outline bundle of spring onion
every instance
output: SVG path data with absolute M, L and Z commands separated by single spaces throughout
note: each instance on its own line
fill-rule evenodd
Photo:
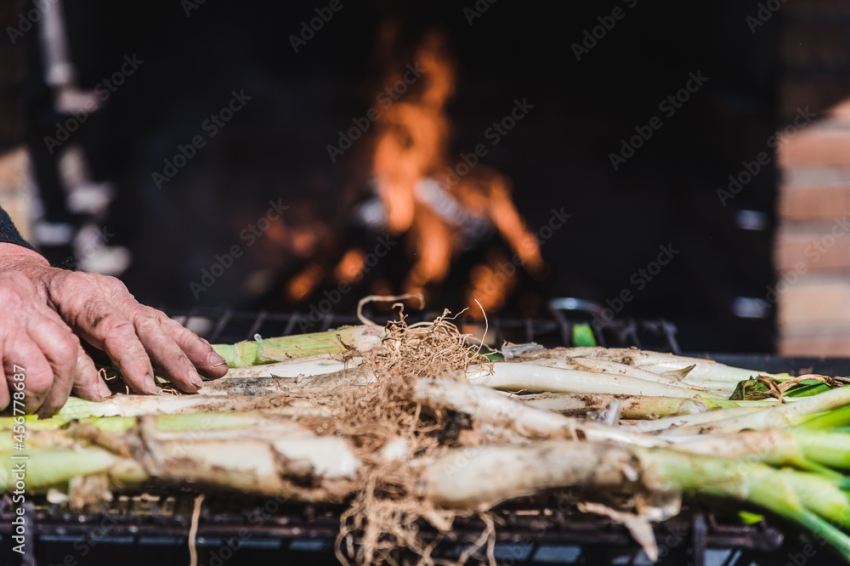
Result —
M 27 488 L 78 508 L 101 501 L 115 491 L 193 486 L 200 491 L 234 491 L 312 501 L 348 502 L 337 544 L 340 561 L 363 564 L 391 561 L 401 548 L 417 552 L 425 564 L 432 563 L 429 546 L 416 537 L 419 519 L 445 532 L 458 514 L 480 514 L 488 526 L 490 509 L 517 497 L 580 487 L 586 499 L 578 508 L 623 521 L 653 560 L 658 554 L 648 523 L 666 519 L 678 512 L 680 496 L 707 495 L 779 515 L 824 539 L 850 562 L 850 479 L 844 475 L 850 463 L 850 393 L 840 379 L 812 376 L 793 377 L 730 367 L 712 361 L 636 350 L 587 347 L 546 350 L 535 345 L 505 346 L 500 355 L 484 355 L 444 316 L 429 324 L 408 325 L 402 320 L 383 327 L 367 325 L 318 333 L 214 346 L 232 368 L 223 379 L 207 383 L 197 395 L 146 397 L 118 395 L 101 404 L 72 399 L 53 419 L 27 421 L 30 462 Z M 0 419 L 0 427 L 9 430 L 0 453 L 12 453 L 13 419 Z M 9 470 L 0 470 L 0 487 L 9 492 L 15 482 Z

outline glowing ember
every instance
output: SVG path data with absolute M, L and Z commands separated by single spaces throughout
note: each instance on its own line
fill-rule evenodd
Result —
M 378 136 L 372 163 L 377 192 L 386 210 L 386 227 L 394 234 L 406 233 L 409 253 L 415 261 L 404 284 L 404 292 L 427 292 L 429 286 L 441 282 L 448 274 L 452 257 L 462 250 L 469 229 L 495 227 L 528 272 L 539 275 L 544 265 L 537 240 L 531 234 L 511 201 L 509 181 L 494 169 L 480 164 L 461 178 L 450 178 L 446 172 L 451 170 L 447 154 L 449 130 L 445 104 L 454 91 L 455 75 L 454 66 L 440 34 L 430 33 L 415 52 L 416 69 L 424 69 L 422 77 L 405 98 L 388 108 L 378 120 Z M 483 265 L 474 270 L 467 293 L 468 307 L 476 297 L 494 311 L 501 307 L 514 286 L 515 277 L 495 277 L 495 267 Z M 391 88 L 401 77 L 399 70 L 387 73 L 384 88 Z

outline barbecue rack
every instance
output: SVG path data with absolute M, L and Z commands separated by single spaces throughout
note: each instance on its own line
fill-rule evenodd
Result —
M 198 494 L 187 490 L 122 494 L 101 508 L 74 514 L 61 504 L 49 503 L 44 497 L 32 498 L 25 511 L 29 539 L 23 556 L 12 551 L 11 530 L 14 510 L 9 495 L 0 498 L 0 565 L 45 566 L 94 566 L 189 565 L 188 539 L 192 513 Z M 233 566 L 241 564 L 338 564 L 333 550 L 342 508 L 228 494 L 207 495 L 200 510 L 196 540 L 199 566 Z M 652 564 L 624 527 L 606 519 L 575 512 L 571 494 L 562 494 L 515 501 L 500 508 L 495 553 L 499 565 L 552 564 L 647 566 Z M 757 566 L 784 565 L 812 546 L 783 520 L 769 516 L 757 524 L 741 525 L 736 516 L 711 514 L 702 501 L 687 501 L 681 515 L 654 527 L 662 566 Z M 487 335 L 491 344 L 535 342 L 548 347 L 572 345 L 572 324 L 592 321 L 597 343 L 611 347 L 636 347 L 679 353 L 675 325 L 665 320 L 603 319 L 597 305 L 570 298 L 553 300 L 551 319 L 489 318 Z M 358 322 L 356 317 L 327 313 L 318 319 L 302 312 L 287 314 L 201 308 L 172 313 L 173 317 L 214 343 L 324 330 Z M 751 354 L 711 354 L 712 359 L 745 367 L 753 365 L 770 372 L 787 371 L 850 375 L 850 359 L 791 358 Z M 434 556 L 453 558 L 480 535 L 483 525 L 477 518 L 459 518 L 438 546 Z M 840 558 L 814 543 L 817 553 L 812 564 L 827 566 L 845 564 Z M 461 317 L 456 322 L 465 331 L 483 331 L 483 323 Z M 439 313 L 410 313 L 410 322 L 431 319 Z M 437 536 L 423 525 L 422 537 Z

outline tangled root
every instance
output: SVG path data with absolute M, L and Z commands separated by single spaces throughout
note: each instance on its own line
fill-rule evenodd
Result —
M 340 532 L 336 541 L 336 555 L 343 564 L 410 563 L 401 557 L 401 550 L 416 557 L 415 563 L 428 566 L 436 563 L 430 555 L 440 540 L 439 535 L 427 543 L 418 536 L 420 519 L 427 521 L 440 533 L 450 530 L 456 513 L 439 509 L 415 496 L 415 485 L 422 465 L 443 453 L 448 447 L 445 435 L 438 434 L 453 421 L 453 415 L 423 415 L 420 405 L 413 401 L 416 380 L 431 378 L 465 380 L 465 373 L 470 363 L 489 363 L 455 326 L 447 311 L 433 322 L 407 325 L 404 317 L 387 325 L 385 340 L 376 355 L 363 361 L 375 377 L 365 385 L 338 390 L 321 403 L 332 411 L 331 422 L 308 424 L 325 435 L 330 427 L 334 433 L 350 439 L 363 465 L 359 479 L 361 485 L 348 510 L 342 515 Z M 475 544 L 469 555 L 492 539 L 492 529 L 488 527 L 484 537 Z M 484 523 L 493 526 L 488 516 Z

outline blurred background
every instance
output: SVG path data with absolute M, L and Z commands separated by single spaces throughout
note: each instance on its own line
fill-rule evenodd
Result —
M 842 220 L 850 208 L 850 68 L 850 4 L 836 1 L 675 3 L 613 0 L 552 8 L 552 4 L 487 0 L 408 2 L 334 0 L 329 2 L 36 0 L 0 4 L 0 202 L 31 242 L 56 264 L 119 276 L 140 301 L 173 311 L 209 306 L 251 310 L 352 313 L 361 296 L 421 291 L 433 309 L 450 309 L 508 317 L 548 318 L 552 299 L 570 297 L 595 303 L 593 320 L 659 318 L 675 323 L 683 350 L 846 355 L 850 350 L 850 229 Z

